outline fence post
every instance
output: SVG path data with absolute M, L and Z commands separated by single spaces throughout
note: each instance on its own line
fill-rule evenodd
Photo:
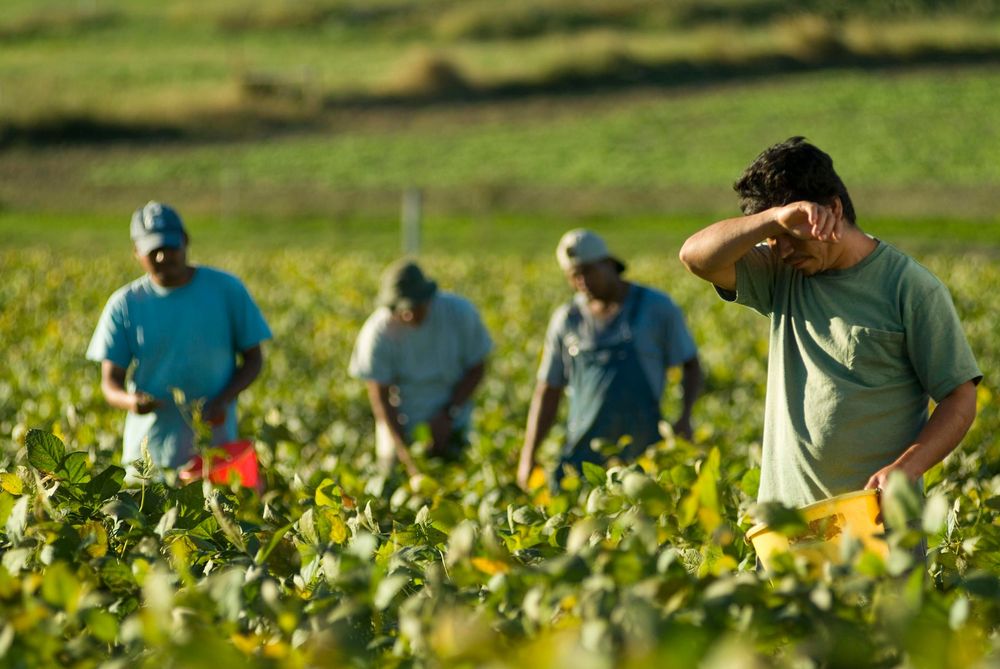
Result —
M 418 255 L 420 251 L 421 241 L 422 213 L 422 191 L 418 188 L 408 188 L 403 192 L 401 219 L 401 229 L 402 251 L 404 255 Z

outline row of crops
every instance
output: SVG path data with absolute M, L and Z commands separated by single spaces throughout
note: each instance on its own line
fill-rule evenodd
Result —
M 926 477 L 924 500 L 904 486 L 887 492 L 885 510 L 893 549 L 887 560 L 857 552 L 847 565 L 813 571 L 789 559 L 770 577 L 759 573 L 745 540 L 757 486 L 767 324 L 748 310 L 724 305 L 664 252 L 634 259 L 631 275 L 668 290 L 685 309 L 708 376 L 692 443 L 671 439 L 630 466 L 589 467 L 556 494 L 521 492 L 512 480 L 545 322 L 567 290 L 550 258 L 427 258 L 424 264 L 441 285 L 477 302 L 498 345 L 477 400 L 473 441 L 460 466 L 429 464 L 417 489 L 400 475 L 380 476 L 374 464 L 371 420 L 362 387 L 344 378 L 353 338 L 372 305 L 379 261 L 358 255 L 332 261 L 329 250 L 231 253 L 200 258 L 244 276 L 277 336 L 266 350 L 267 370 L 241 401 L 243 434 L 255 438 L 267 483 L 263 496 L 243 489 L 151 478 L 139 488 L 125 489 L 117 449 L 122 416 L 103 405 L 95 367 L 82 354 L 105 298 L 137 271 L 128 258 L 30 249 L 0 252 L 0 337 L 5 355 L 0 383 L 0 666 L 126 667 L 488 666 L 499 667 L 987 667 L 1000 661 L 1000 485 L 997 437 L 1000 417 L 989 386 L 1000 371 L 995 315 L 1000 309 L 1000 269 L 988 255 L 925 254 L 920 259 L 947 280 L 987 381 L 979 390 L 979 417 L 959 450 Z M 910 549 L 924 537 L 932 550 L 925 565 L 914 563 Z M 768 519 L 789 528 L 797 519 L 772 508 Z M 666 415 L 676 410 L 677 394 L 667 393 Z

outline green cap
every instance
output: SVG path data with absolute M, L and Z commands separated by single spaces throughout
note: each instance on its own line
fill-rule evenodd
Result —
M 378 304 L 393 310 L 398 309 L 411 309 L 426 302 L 433 296 L 437 289 L 437 285 L 434 281 L 427 279 L 420 267 L 412 260 L 402 259 L 389 266 L 382 274 L 378 299 Z

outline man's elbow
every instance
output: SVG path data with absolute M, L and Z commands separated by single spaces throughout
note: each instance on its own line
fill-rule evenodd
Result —
M 975 419 L 977 412 L 977 387 L 971 380 L 958 387 L 953 393 L 957 397 L 959 405 L 959 411 L 966 431 L 971 427 Z
M 698 258 L 695 247 L 690 237 L 682 246 L 678 254 L 679 260 L 690 273 L 700 276 L 698 272 Z

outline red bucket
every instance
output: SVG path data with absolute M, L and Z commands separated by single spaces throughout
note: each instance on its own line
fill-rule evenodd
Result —
M 214 483 L 227 484 L 235 477 L 242 486 L 256 489 L 260 493 L 263 489 L 263 483 L 260 477 L 258 463 L 253 443 L 249 441 L 238 441 L 212 447 L 223 450 L 225 454 L 212 455 L 209 468 L 209 479 Z M 178 474 L 180 479 L 185 482 L 195 481 L 201 479 L 203 474 L 203 459 L 201 455 L 196 455 Z

